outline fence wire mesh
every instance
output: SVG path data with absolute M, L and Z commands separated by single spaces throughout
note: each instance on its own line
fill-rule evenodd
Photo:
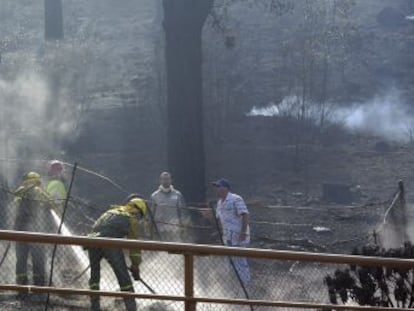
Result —
M 303 262 L 248 259 L 251 281 L 244 285 L 233 263 L 238 258 L 214 256 L 195 256 L 194 269 L 194 294 L 201 297 L 290 301 L 317 303 L 331 303 L 325 277 L 338 269 L 346 270 L 348 266 Z M 90 285 L 90 260 L 88 251 L 79 246 L 58 246 L 53 257 L 53 245 L 6 242 L 0 243 L 0 278 L 4 284 L 19 284 L 50 285 L 62 288 L 88 289 Z M 152 199 L 148 199 L 149 216 L 138 224 L 140 238 L 172 242 L 188 242 L 221 244 L 220 231 L 214 220 L 214 204 L 206 205 L 187 204 L 180 206 L 158 206 L 155 212 Z M 68 198 L 61 233 L 65 235 L 88 235 L 97 218 L 110 208 L 111 203 L 121 203 L 129 192 L 104 176 L 79 169 L 75 177 L 74 187 Z M 274 222 L 268 216 L 276 212 L 281 219 L 286 209 L 267 206 L 265 212 L 251 213 L 251 238 L 255 245 L 272 241 L 272 246 L 277 249 L 278 236 L 282 231 L 296 243 L 292 249 L 324 251 L 332 237 L 329 232 L 315 230 L 315 228 L 324 228 L 328 220 L 321 218 L 308 223 L 303 221 L 306 217 L 311 218 L 318 210 L 305 208 L 289 222 Z M 60 225 L 65 199 L 55 200 L 55 208 L 51 207 L 46 199 L 30 195 L 28 199 L 15 191 L 22 183 L 19 179 L 13 186 L 3 182 L 0 188 L 0 199 L 2 215 L 0 223 L 2 229 L 55 233 Z M 128 275 L 131 282 L 136 293 L 184 296 L 184 260 L 182 255 L 162 252 L 151 252 L 143 251 L 140 269 L 143 282 L 135 281 Z M 42 294 L 2 293 L 0 299 L 0 310 L 43 310 L 47 299 Z M 103 259 L 100 263 L 99 290 L 122 290 L 122 277 L 112 268 L 119 264 Z M 49 310 L 90 309 L 90 297 L 50 295 Z M 140 310 L 184 310 L 184 302 L 162 302 L 149 299 L 140 299 L 135 302 Z M 221 304 L 197 303 L 197 310 L 252 310 L 249 306 L 233 306 Z M 103 310 L 121 310 L 125 307 L 122 299 L 101 297 L 100 305 Z M 404 277 L 405 287 L 409 288 L 414 281 L 411 270 L 409 276 L 398 272 L 390 275 L 390 280 Z M 396 306 L 399 286 L 394 284 L 389 289 L 389 302 Z M 346 290 L 349 304 L 356 299 L 355 288 Z M 34 171 L 44 171 L 44 161 L 31 166 Z M 384 295 L 383 284 L 377 283 L 375 295 Z M 340 304 L 344 291 L 339 288 L 335 293 Z M 356 237 L 363 242 L 366 225 Z M 49 179 L 45 176 L 40 187 L 45 190 Z M 270 310 L 275 308 L 254 306 L 254 310 Z M 67 167 L 65 186 L 67 186 L 71 167 Z M 355 287 L 360 283 L 357 272 L 352 272 L 356 281 Z M 366 222 L 362 215 L 370 211 L 361 210 L 358 215 Z M 303 236 L 298 236 L 296 228 L 301 228 Z M 123 256 L 129 266 L 128 251 Z M 324 243 L 314 243 L 317 238 Z M 287 308 L 278 308 L 278 310 L 294 310 Z M 375 280 L 375 275 L 369 275 L 371 279 Z M 24 199 L 30 200 L 23 204 Z M 355 226 L 361 225 L 356 221 Z M 23 209 L 30 206 L 30 210 Z

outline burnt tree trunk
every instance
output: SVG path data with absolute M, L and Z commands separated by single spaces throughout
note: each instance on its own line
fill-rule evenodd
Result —
M 204 0 L 200 1 L 188 0 L 163 0 L 165 37 L 166 41 L 165 47 L 167 72 L 168 132 L 167 136 L 168 140 L 167 146 L 168 150 L 168 166 L 173 175 L 177 187 L 181 189 L 189 202 L 201 202 L 205 200 L 205 167 L 203 121 L 202 86 L 202 29 L 212 7 L 214 0 Z
M 63 33 L 63 15 L 62 0 L 45 0 L 44 3 L 45 25 L 45 40 L 58 40 L 63 39 L 64 34 Z

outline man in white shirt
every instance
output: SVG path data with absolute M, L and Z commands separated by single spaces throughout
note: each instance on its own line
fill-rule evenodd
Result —
M 216 216 L 218 219 L 222 228 L 223 234 L 223 243 L 228 246 L 247 247 L 250 242 L 249 215 L 249 212 L 245 203 L 241 196 L 230 192 L 230 182 L 226 179 L 222 178 L 213 183 L 219 200 L 217 204 Z M 239 275 L 245 286 L 250 280 L 250 273 L 248 264 L 246 258 L 238 257 L 233 257 L 232 260 Z
M 163 241 L 181 242 L 185 239 L 184 235 L 183 224 L 184 214 L 183 210 L 186 206 L 184 198 L 180 191 L 175 189 L 172 184 L 172 178 L 170 172 L 163 172 L 160 176 L 160 184 L 159 189 L 154 192 L 151 196 L 151 209 L 156 225 Z

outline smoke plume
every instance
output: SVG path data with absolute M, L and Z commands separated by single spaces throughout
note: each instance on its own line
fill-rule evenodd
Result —
M 75 111 L 72 104 L 65 99 L 64 91 L 55 92 L 49 85 L 48 79 L 40 73 L 36 72 L 22 73 L 13 80 L 0 80 L 0 114 L 1 144 L 0 153 L 2 178 L 7 181 L 13 182 L 17 174 L 21 174 L 19 167 L 24 166 L 14 159 L 24 160 L 43 159 L 61 156 L 63 143 L 73 135 L 76 124 Z M 23 169 L 30 169 L 28 166 Z
M 340 124 L 349 131 L 371 135 L 380 137 L 386 140 L 399 142 L 401 143 L 412 142 L 414 138 L 414 111 L 402 100 L 398 90 L 392 90 L 383 96 L 378 96 L 366 102 L 360 103 L 355 103 L 340 107 L 336 104 L 327 104 L 322 107 L 319 103 L 309 103 L 306 108 L 307 113 L 305 117 L 317 123 L 323 113 L 325 118 L 336 124 Z M 287 96 L 279 104 L 271 103 L 265 107 L 253 107 L 247 116 L 263 116 L 272 117 L 277 116 L 281 117 L 286 116 L 296 117 L 300 114 L 301 104 L 298 96 Z
M 414 131 L 414 116 L 413 112 L 408 106 L 404 104 L 398 91 L 394 90 L 383 96 L 379 96 L 365 103 L 354 104 L 349 107 L 345 108 L 336 109 L 333 115 L 333 119 L 343 123 L 346 128 L 350 130 L 369 134 L 381 137 L 387 140 L 401 142 L 406 142 L 411 140 L 412 131 Z

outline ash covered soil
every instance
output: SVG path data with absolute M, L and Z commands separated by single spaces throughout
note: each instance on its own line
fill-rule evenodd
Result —
M 35 311 L 39 310 L 45 310 L 45 303 L 40 301 L 34 301 L 32 300 L 23 302 L 16 300 L 15 295 L 0 295 L 0 310 L 8 311 L 11 310 L 31 310 Z M 74 300 L 58 300 L 54 298 L 51 298 L 48 309 L 54 311 L 64 311 L 85 310 L 89 310 L 89 308 L 85 301 L 84 305 L 78 301 Z
M 295 157 L 295 145 L 290 141 L 288 133 L 290 129 L 283 120 L 276 118 L 259 117 L 255 118 L 242 117 L 237 119 L 224 130 L 221 142 L 216 148 L 219 152 L 209 153 L 207 159 L 210 176 L 226 176 L 231 180 L 235 192 L 243 196 L 246 200 L 251 213 L 252 243 L 254 247 L 308 251 L 342 253 L 350 253 L 355 246 L 361 246 L 371 239 L 373 233 L 383 221 L 384 214 L 398 187 L 398 181 L 403 180 L 405 185 L 406 199 L 409 205 L 414 199 L 414 172 L 411 167 L 414 162 L 413 146 L 409 144 L 388 142 L 379 137 L 349 133 L 339 128 L 318 137 L 317 142 L 299 145 L 302 151 L 299 157 Z M 352 196 L 349 202 L 340 204 L 324 199 L 323 184 L 328 182 L 347 186 L 350 190 Z
M 232 116 L 220 133 L 219 141 L 208 141 L 206 151 L 208 181 L 223 176 L 229 177 L 234 186 L 234 190 L 246 199 L 251 213 L 252 247 L 318 252 L 350 253 L 353 248 L 365 244 L 381 221 L 390 198 L 396 189 L 398 180 L 403 179 L 406 183 L 408 203 L 414 199 L 411 189 L 414 182 L 414 156 L 413 147 L 409 145 L 386 143 L 375 137 L 339 134 L 324 137 L 315 142 L 304 142 L 296 147 L 289 139 L 289 131 L 275 118 L 248 118 L 241 116 Z M 92 76 L 86 85 L 87 102 L 90 107 L 107 107 L 135 101 L 149 105 L 158 121 L 158 94 L 163 86 L 154 86 L 151 79 L 157 74 L 151 64 L 159 61 L 154 50 L 159 43 L 144 44 L 150 32 L 145 30 L 154 25 L 154 11 L 147 14 L 129 1 L 132 7 L 118 7 L 128 17 L 123 25 L 128 28 L 134 25 L 135 37 L 130 40 L 114 34 L 115 29 L 123 34 L 123 28 L 114 28 L 112 24 L 120 22 L 117 17 L 111 22 L 103 18 L 95 21 L 98 29 L 96 47 L 90 61 L 94 61 L 92 68 L 100 68 L 97 72 L 85 72 L 86 77 Z M 122 167 L 124 156 L 120 156 L 120 130 L 116 131 L 112 141 L 98 130 L 95 136 L 90 131 L 85 144 L 88 148 L 76 150 L 81 153 L 76 155 L 81 165 L 103 172 L 125 185 L 133 180 L 135 188 L 144 189 L 146 195 L 151 189 L 155 189 L 157 176 L 164 166 L 163 150 L 156 149 L 154 136 L 141 135 L 143 150 L 131 155 L 131 167 Z M 248 289 L 254 298 L 312 301 L 327 301 L 326 289 L 323 283 L 323 277 L 334 270 L 334 266 L 321 265 L 316 263 L 304 264 L 293 262 L 273 262 L 256 260 L 251 262 L 253 281 Z M 346 183 L 352 187 L 360 186 L 360 195 L 344 206 L 322 200 L 322 182 Z M 44 310 L 44 304 L 37 302 L 19 302 L 12 295 L 4 294 L 0 299 L 0 310 Z M 88 299 L 65 299 L 53 297 L 48 310 L 87 310 Z M 88 198 L 94 206 L 98 202 L 116 202 L 124 196 L 101 190 L 100 184 L 90 182 Z M 72 8 L 68 2 L 68 7 L 82 17 L 93 13 L 80 1 L 73 2 Z M 95 121 L 94 126 L 100 122 L 105 123 L 107 131 L 122 119 L 113 117 Z M 37 18 L 36 28 L 36 40 L 42 33 L 42 18 Z M 14 50 L 3 54 L 4 62 L 20 54 Z M 108 6 L 113 7 L 109 0 L 105 2 L 95 14 L 99 15 Z M 75 233 L 87 233 L 91 222 L 77 229 Z M 302 151 L 301 157 L 295 160 L 295 149 L 299 146 Z M 95 75 L 109 78 L 102 81 L 92 79 Z M 106 310 L 114 310 L 113 300 Z M 166 308 L 153 306 L 152 310 L 165 310 Z M 10 279 L 14 278 L 13 269 L 10 265 Z M 85 219 L 76 219 L 72 223 L 77 224 Z M 152 1 L 146 0 L 148 7 L 152 8 Z M 25 43 L 26 48 L 32 49 L 32 44 Z M 138 172 L 138 178 L 132 175 L 132 171 Z M 80 286 L 87 288 L 86 280 Z M 72 25 L 76 20 L 67 19 Z M 81 188 L 82 184 L 78 181 L 76 186 Z M 117 74 L 106 74 L 111 70 Z M 238 283 L 231 283 L 235 287 L 239 287 Z M 82 143 L 82 135 L 77 144 Z

